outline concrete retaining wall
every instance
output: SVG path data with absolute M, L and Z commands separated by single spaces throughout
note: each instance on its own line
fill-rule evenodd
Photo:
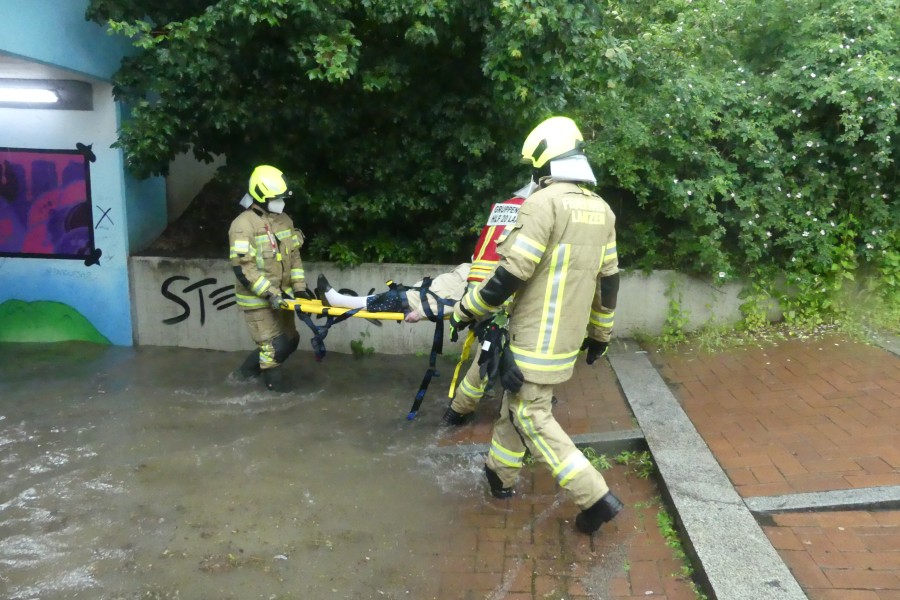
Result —
M 233 277 L 228 260 L 131 257 L 130 265 L 133 304 L 134 340 L 135 345 L 177 346 L 218 350 L 252 349 L 253 345 L 239 310 L 233 303 Z M 689 318 L 689 330 L 711 321 L 724 324 L 733 323 L 740 319 L 738 294 L 741 286 L 732 284 L 717 288 L 701 281 L 666 270 L 646 275 L 629 273 L 623 275 L 616 317 L 616 335 L 626 337 L 639 332 L 654 335 L 661 332 L 668 310 L 669 298 L 665 295 L 674 277 L 680 310 Z M 380 328 L 365 320 L 353 318 L 332 328 L 326 340 L 328 351 L 351 353 L 350 341 L 356 340 L 380 353 L 393 354 L 425 353 L 430 350 L 434 329 L 430 322 L 410 324 L 385 321 Z M 378 292 L 386 290 L 385 282 L 390 279 L 407 284 L 448 271 L 453 266 L 441 265 L 367 264 L 343 271 L 331 263 L 305 262 L 305 268 L 310 287 L 314 287 L 318 273 L 325 273 L 333 287 L 351 289 L 364 296 L 373 288 Z M 309 330 L 298 322 L 302 338 L 300 350 L 311 351 Z M 459 352 L 459 345 L 445 342 L 445 352 Z

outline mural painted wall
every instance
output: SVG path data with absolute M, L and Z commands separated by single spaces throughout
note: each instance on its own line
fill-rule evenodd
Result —
M 110 147 L 116 138 L 118 112 L 108 83 L 93 81 L 93 111 L 0 108 L 0 140 L 2 171 L 0 202 L 0 329 L 3 341 L 55 341 L 59 339 L 92 339 L 125 346 L 133 343 L 128 271 L 128 230 L 124 174 L 121 152 Z M 72 325 L 83 318 L 91 328 Z M 70 73 L 60 72 L 60 76 L 72 77 Z
M 89 146 L 78 143 L 73 150 L 43 150 L 0 148 L 0 256 L 73 259 L 83 261 L 87 267 L 98 263 L 103 251 L 94 246 L 92 206 L 90 192 L 90 163 L 96 159 Z
M 0 65 L 0 77 L 59 79 L 74 79 L 92 84 L 93 110 L 63 110 L 0 108 L 0 342 L 83 340 L 120 345 L 134 344 L 128 264 L 129 253 L 149 244 L 166 225 L 165 182 L 160 178 L 137 182 L 125 174 L 121 151 L 112 148 L 123 110 L 114 101 L 109 80 L 129 46 L 126 41 L 109 36 L 102 28 L 83 19 L 88 0 L 32 0 L 21 2 L 0 21 L 0 53 L 7 57 Z
M 43 301 L 27 302 L 9 300 L 0 305 L 0 342 L 52 342 L 72 340 L 88 341 L 103 344 L 110 344 L 110 340 L 104 336 L 83 316 L 71 307 L 63 303 Z
M 0 330 L 3 341 L 55 341 L 61 339 L 94 339 L 125 346 L 133 343 L 127 265 L 127 229 L 121 155 L 109 147 L 116 140 L 116 111 L 109 84 L 94 82 L 94 111 L 0 109 L 0 141 L 3 176 L 0 185 Z M 91 328 L 71 325 L 84 319 Z M 79 154 L 77 144 L 91 150 Z

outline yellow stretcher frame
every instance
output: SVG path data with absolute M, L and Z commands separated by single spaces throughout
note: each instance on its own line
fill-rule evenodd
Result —
M 319 300 L 297 299 L 285 300 L 285 309 L 294 311 L 298 309 L 302 312 L 315 315 L 338 317 L 354 309 L 343 307 L 334 307 L 325 305 Z M 390 320 L 403 321 L 405 317 L 404 313 L 398 312 L 370 312 L 365 310 L 361 310 L 350 316 L 354 317 L 381 320 Z
M 316 315 L 337 317 L 342 315 L 347 312 L 355 309 L 343 307 L 336 307 L 324 305 L 320 300 L 301 299 L 297 299 L 285 300 L 285 309 L 293 311 L 297 309 L 304 313 Z M 360 318 L 380 320 L 390 320 L 403 321 L 405 318 L 405 314 L 400 312 L 371 312 L 364 310 L 360 310 L 351 316 L 356 318 Z M 444 315 L 445 320 L 451 316 L 452 310 Z
M 317 361 L 321 361 L 326 353 L 324 340 L 331 326 L 349 317 L 364 318 L 370 320 L 389 320 L 402 321 L 406 318 L 404 313 L 396 312 L 371 312 L 352 308 L 325 306 L 319 299 L 314 300 L 301 298 L 284 301 L 283 308 L 295 312 L 301 320 L 305 322 L 313 332 L 313 336 L 311 340 Z M 429 360 L 429 366 L 414 400 L 412 407 L 407 415 L 407 420 L 414 419 L 420 407 L 432 377 L 438 374 L 435 363 L 437 355 L 442 353 L 443 335 L 443 321 L 450 318 L 452 310 L 443 315 L 444 319 L 435 322 L 435 333 Z M 313 323 L 312 319 L 307 315 L 315 315 L 327 318 L 327 323 L 323 326 L 319 326 Z M 459 374 L 459 364 L 454 374 L 454 384 Z M 471 340 L 468 340 L 468 346 L 471 347 Z

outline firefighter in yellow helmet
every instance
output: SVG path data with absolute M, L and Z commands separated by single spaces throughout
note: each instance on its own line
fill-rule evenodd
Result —
M 554 116 L 538 125 L 523 142 L 522 159 L 533 167 L 532 192 L 522 204 L 511 232 L 497 245 L 500 262 L 491 276 L 464 296 L 456 306 L 450 321 L 451 340 L 470 323 L 498 310 L 511 295 L 516 294 L 509 306 L 509 339 L 500 356 L 500 380 L 505 390 L 484 469 L 493 497 L 511 497 L 527 450 L 550 469 L 558 484 L 567 490 L 581 510 L 576 519 L 576 528 L 590 535 L 624 508 L 599 473 L 582 454 L 554 418 L 551 409 L 553 386 L 570 378 L 580 350 L 587 350 L 588 365 L 607 352 L 619 284 L 614 214 L 604 200 L 584 186 L 597 183 L 583 151 L 583 137 L 572 119 Z
M 291 218 L 284 213 L 285 201 L 291 194 L 282 172 L 273 166 L 262 165 L 255 168 L 249 179 L 248 192 L 240 202 L 245 210 L 234 219 L 229 230 L 230 258 L 236 279 L 235 288 L 237 303 L 242 310 L 252 338 L 257 347 L 233 374 L 239 379 L 247 379 L 261 375 L 267 388 L 274 391 L 285 391 L 281 364 L 298 348 L 299 334 L 294 323 L 294 313 L 283 308 L 285 297 L 313 297 L 306 285 L 300 251 L 303 241 L 303 233 L 295 228 Z

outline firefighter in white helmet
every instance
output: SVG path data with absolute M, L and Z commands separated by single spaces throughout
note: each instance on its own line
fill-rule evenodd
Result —
M 521 158 L 533 167 L 533 191 L 522 204 L 511 232 L 498 245 L 499 263 L 490 278 L 468 292 L 456 306 L 450 321 L 451 339 L 458 337 L 459 330 L 499 309 L 510 296 L 515 295 L 507 309 L 510 316 L 509 339 L 500 356 L 500 378 L 505 392 L 499 417 L 494 426 L 485 472 L 493 497 L 510 498 L 527 450 L 550 469 L 559 485 L 566 489 L 581 510 L 576 519 L 576 528 L 590 535 L 624 508 L 599 473 L 581 453 L 551 414 L 552 387 L 569 379 L 580 351 L 586 349 L 588 365 L 607 352 L 619 283 L 614 214 L 604 200 L 583 185 L 597 183 L 583 151 L 583 136 L 571 118 L 553 116 L 539 125 L 526 137 Z
M 284 214 L 285 200 L 292 195 L 281 170 L 269 165 L 260 165 L 254 169 L 249 180 L 248 191 L 240 202 L 245 210 L 234 219 L 229 230 L 230 258 L 236 279 L 235 288 L 237 303 L 242 310 L 252 338 L 257 347 L 233 374 L 239 379 L 247 379 L 262 375 L 265 386 L 272 391 L 285 391 L 282 364 L 298 347 L 299 335 L 295 325 L 293 312 L 284 309 L 284 298 L 289 297 L 313 297 L 306 285 L 300 251 L 303 241 L 302 231 L 295 228 L 290 215 Z

